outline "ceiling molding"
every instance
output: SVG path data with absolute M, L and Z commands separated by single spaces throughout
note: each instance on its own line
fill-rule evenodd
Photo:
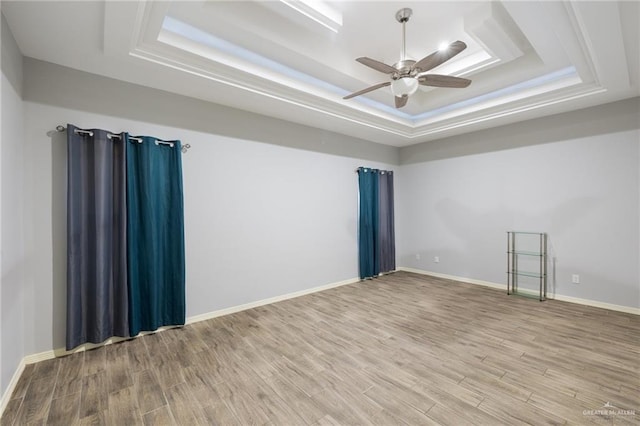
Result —
M 624 40 L 622 32 L 620 9 L 618 4 L 601 4 L 597 2 L 587 3 L 572 2 L 564 5 L 570 15 L 575 34 L 578 35 L 583 54 L 598 83 L 612 90 L 629 88 L 631 84 L 629 72 L 629 66 L 624 48 Z M 604 32 L 599 30 L 604 27 L 608 30 Z
M 505 29 L 503 24 L 500 21 L 498 3 L 493 2 L 489 3 L 481 3 L 477 9 L 475 9 L 473 14 L 468 14 L 464 19 L 464 31 L 477 41 L 494 57 L 500 58 L 501 61 L 507 62 L 515 59 L 525 54 L 518 46 Z
M 454 58 L 429 72 L 471 78 L 472 83 L 467 89 L 446 89 L 421 86 L 402 110 L 395 109 L 390 92 L 386 87 L 346 101 L 341 98 L 355 90 L 385 81 L 388 77 L 353 61 L 361 55 L 392 63 L 397 59 L 401 30 L 394 18 L 398 5 L 393 2 L 322 2 L 333 9 L 337 32 L 331 31 L 309 17 L 323 15 L 306 1 L 295 1 L 296 11 L 283 2 L 211 2 L 197 0 L 84 3 L 64 2 L 3 2 L 3 12 L 24 55 L 74 68 L 224 105 L 395 146 L 405 146 L 475 130 L 639 95 L 636 78 L 638 71 L 634 52 L 640 44 L 622 13 L 630 8 L 617 2 L 554 1 L 544 2 L 411 2 L 414 13 L 407 27 L 408 54 L 426 55 L 444 40 L 464 40 L 469 47 Z
M 296 13 L 293 19 L 307 19 L 310 24 L 320 24 L 323 28 L 338 33 L 342 27 L 342 14 L 336 10 L 328 3 L 321 0 L 278 0 L 280 1 L 265 2 L 265 5 L 288 17 L 292 10 Z
M 426 113 L 417 115 L 399 115 L 394 111 L 384 110 L 369 102 L 352 102 L 347 104 L 339 97 L 347 92 L 336 86 L 329 90 L 262 67 L 243 58 L 233 55 L 234 51 L 241 52 L 242 48 L 230 48 L 225 54 L 206 42 L 202 31 L 157 12 L 155 4 L 148 3 L 144 15 L 146 19 L 139 20 L 138 43 L 130 53 L 139 58 L 148 60 L 221 83 L 243 91 L 247 91 L 310 110 L 358 125 L 368 127 L 412 141 L 447 131 L 463 128 L 469 125 L 540 108 L 566 100 L 602 92 L 603 88 L 585 84 L 580 87 L 584 82 L 575 76 L 561 81 L 541 82 L 535 87 L 527 87 L 527 81 L 522 81 L 511 90 L 500 89 L 471 99 Z M 464 29 L 485 48 L 482 59 L 474 63 L 467 56 L 466 64 L 457 64 L 461 75 L 480 73 L 484 67 L 508 62 L 523 56 L 524 52 L 520 49 L 504 28 L 496 4 L 485 3 L 464 19 Z M 556 11 L 553 22 L 556 27 L 562 27 L 565 33 L 574 26 L 567 26 L 568 14 L 557 13 L 563 4 L 553 4 Z M 560 44 L 572 49 L 583 38 L 574 32 L 572 36 L 565 35 Z M 180 35 L 170 31 L 159 21 L 172 23 L 172 30 L 184 32 Z M 592 58 L 581 56 L 581 65 L 590 62 Z M 251 52 L 247 52 L 246 57 L 260 57 Z M 524 100 L 528 100 L 526 108 L 518 105 Z M 451 72 L 452 63 L 443 72 Z M 219 37 L 210 35 L 218 43 Z M 580 53 L 572 52 L 574 57 Z

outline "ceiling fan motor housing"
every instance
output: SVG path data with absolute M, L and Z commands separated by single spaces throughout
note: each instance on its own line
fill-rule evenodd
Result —
M 416 61 L 407 59 L 399 61 L 392 66 L 397 69 L 397 73 L 392 74 L 392 79 L 395 80 L 399 78 L 408 77 L 415 77 L 419 73 L 419 69 L 414 69 L 412 68 Z

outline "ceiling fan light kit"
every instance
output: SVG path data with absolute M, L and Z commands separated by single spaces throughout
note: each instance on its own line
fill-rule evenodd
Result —
M 412 14 L 412 9 L 404 8 L 398 11 L 395 16 L 396 20 L 402 24 L 402 47 L 400 60 L 392 66 L 368 57 L 360 57 L 355 60 L 375 70 L 390 75 L 390 81 L 378 84 L 347 95 L 342 99 L 349 99 L 391 85 L 391 90 L 395 98 L 395 105 L 397 109 L 406 105 L 409 96 L 415 93 L 420 85 L 438 87 L 461 88 L 468 87 L 472 80 L 452 76 L 433 74 L 426 74 L 426 72 L 442 64 L 466 49 L 466 44 L 461 41 L 455 41 L 444 48 L 440 47 L 440 49 L 417 62 L 406 58 L 406 31 L 405 26 Z
M 407 96 L 414 94 L 417 90 L 419 85 L 419 81 L 414 77 L 402 77 L 392 81 L 391 85 L 391 89 L 393 94 L 398 97 Z

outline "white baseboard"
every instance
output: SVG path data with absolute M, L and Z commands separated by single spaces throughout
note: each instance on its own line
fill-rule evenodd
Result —
M 358 282 L 360 278 L 353 278 L 346 280 L 328 284 L 265 299 L 206 313 L 193 316 L 187 318 L 185 324 L 189 324 L 239 312 L 245 310 L 286 300 Z M 68 351 L 64 347 L 25 356 L 21 361 L 6 391 L 2 396 L 0 408 L 0 418 L 8 402 L 18 380 L 26 365 L 95 348 L 131 339 L 132 338 L 112 337 L 101 343 L 97 344 L 87 343 Z M 162 327 L 155 331 L 139 333 L 136 337 L 163 331 L 175 327 Z
M 640 308 L 637 308 L 591 300 L 562 295 L 557 294 L 548 294 L 547 297 L 549 299 L 590 306 L 616 311 L 638 315 L 640 315 Z M 475 284 L 498 289 L 506 291 L 506 284 L 499 284 L 491 282 L 469 278 L 456 276 L 434 272 L 406 267 L 397 267 L 398 270 L 437 277 L 466 283 Z M 528 293 L 534 295 L 539 293 L 534 290 L 525 290 L 521 289 L 520 292 Z
M 351 279 L 311 288 L 278 296 L 227 308 L 198 315 L 187 318 L 186 324 L 189 324 L 239 312 L 245 310 L 278 302 L 326 290 L 333 288 L 355 283 L 361 280 L 358 278 L 353 278 Z
M 591 300 L 556 294 L 554 296 L 554 300 L 562 301 L 596 307 L 610 310 L 633 314 L 640 315 L 640 308 L 628 307 L 628 306 L 612 304 L 608 303 Z
M 15 388 L 22 373 L 23 373 L 26 364 L 24 358 L 23 358 L 18 365 L 5 391 L 0 400 L 0 418 L 1 418 Z
M 457 281 L 489 287 L 500 289 L 506 291 L 506 286 L 502 284 L 499 284 L 491 282 L 468 278 L 434 272 L 412 268 L 406 267 L 399 267 L 398 270 L 415 273 L 423 275 L 427 275 Z

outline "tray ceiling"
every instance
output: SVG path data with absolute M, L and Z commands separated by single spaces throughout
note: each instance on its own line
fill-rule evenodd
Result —
M 76 2 L 2 2 L 2 10 L 24 55 L 86 71 L 395 146 L 405 146 L 447 136 L 625 98 L 638 95 L 638 2 L 371 2 L 273 1 Z M 389 79 L 385 76 L 354 61 L 364 55 L 391 64 L 400 60 L 401 26 L 395 21 L 395 12 L 402 7 L 411 7 L 414 13 L 407 25 L 407 55 L 416 61 L 438 49 L 439 45 L 462 39 L 469 48 L 431 72 L 473 79 L 470 87 L 462 89 L 420 87 L 403 109 L 395 109 L 389 87 L 347 101 L 341 98 L 349 93 Z

